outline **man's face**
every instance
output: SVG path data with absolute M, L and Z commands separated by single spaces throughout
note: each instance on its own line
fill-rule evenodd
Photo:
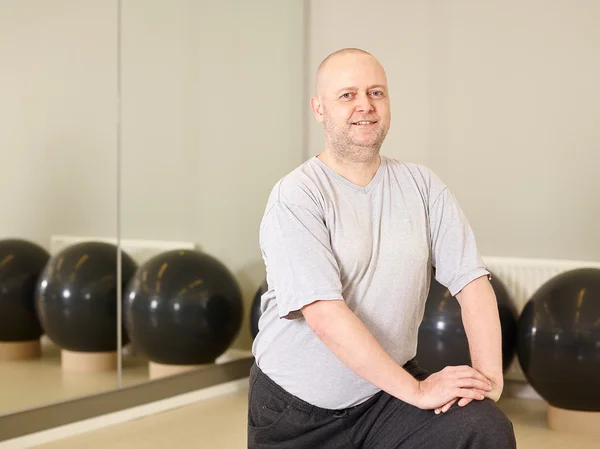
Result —
M 389 130 L 391 118 L 387 81 L 383 68 L 372 56 L 360 54 L 347 54 L 330 60 L 320 76 L 318 97 L 313 98 L 313 109 L 318 121 L 324 124 L 326 142 L 337 151 L 354 153 L 355 158 L 370 157 L 374 152 L 378 152 Z

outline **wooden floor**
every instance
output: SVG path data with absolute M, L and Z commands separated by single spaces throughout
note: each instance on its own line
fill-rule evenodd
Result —
M 49 341 L 42 348 L 42 357 L 33 360 L 5 361 L 0 362 L 0 415 L 12 413 L 31 408 L 112 390 L 118 387 L 117 371 L 88 373 L 65 372 L 61 365 L 61 349 Z M 130 352 L 131 348 L 126 348 L 123 359 L 121 384 L 123 387 L 145 382 L 149 380 L 149 372 L 148 359 Z M 238 358 L 251 356 L 251 351 L 231 348 L 215 361 L 221 363 Z
M 0 414 L 11 413 L 26 409 L 97 393 L 117 388 L 117 371 L 92 373 L 74 373 L 66 372 L 62 369 L 60 348 L 51 343 L 43 344 L 41 357 L 33 360 L 7 361 L 0 362 Z M 128 356 L 123 358 L 123 365 L 122 386 L 148 381 L 148 361 L 140 357 Z
M 247 389 L 236 393 L 204 401 L 137 420 L 116 425 L 40 446 L 39 449 L 106 449 L 197 449 L 201 448 L 220 449 L 240 449 L 246 447 L 247 397 Z M 559 433 L 548 429 L 546 425 L 546 404 L 540 400 L 507 398 L 500 401 L 500 405 L 510 418 L 514 425 L 519 449 L 600 449 L 600 443 L 597 438 Z

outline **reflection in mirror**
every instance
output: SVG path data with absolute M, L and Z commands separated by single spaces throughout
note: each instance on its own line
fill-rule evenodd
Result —
M 124 294 L 123 315 L 130 344 L 123 351 L 123 386 L 252 355 L 251 305 L 266 275 L 258 243 L 258 230 L 270 190 L 279 178 L 302 162 L 305 100 L 303 96 L 303 2 L 225 0 L 220 2 L 171 0 L 154 1 L 130 0 L 122 3 L 121 38 L 121 226 L 122 246 L 138 263 L 138 271 Z
M 117 272 L 116 109 L 116 36 L 117 26 L 116 5 L 101 1 L 80 3 L 74 0 L 35 2 L 28 0 L 7 0 L 0 3 L 0 99 L 0 120 L 3 125 L 0 141 L 3 166 L 0 199 L 2 214 L 0 227 L 0 415 L 117 388 L 116 311 Z M 101 238 L 113 243 L 93 242 Z

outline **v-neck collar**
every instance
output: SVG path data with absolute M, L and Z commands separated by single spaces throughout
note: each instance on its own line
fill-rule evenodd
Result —
M 313 156 L 312 159 L 331 176 L 354 191 L 365 193 L 369 193 L 379 182 L 383 175 L 387 161 L 385 157 L 380 155 L 380 164 L 375 174 L 369 183 L 365 186 L 360 186 L 352 182 L 338 173 L 322 161 L 317 156 Z

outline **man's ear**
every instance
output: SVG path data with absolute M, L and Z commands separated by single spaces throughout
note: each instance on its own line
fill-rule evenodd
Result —
M 311 99 L 310 104 L 311 104 L 311 108 L 318 122 L 321 123 L 323 122 L 323 108 L 322 104 L 320 100 L 317 96 L 313 96 Z

